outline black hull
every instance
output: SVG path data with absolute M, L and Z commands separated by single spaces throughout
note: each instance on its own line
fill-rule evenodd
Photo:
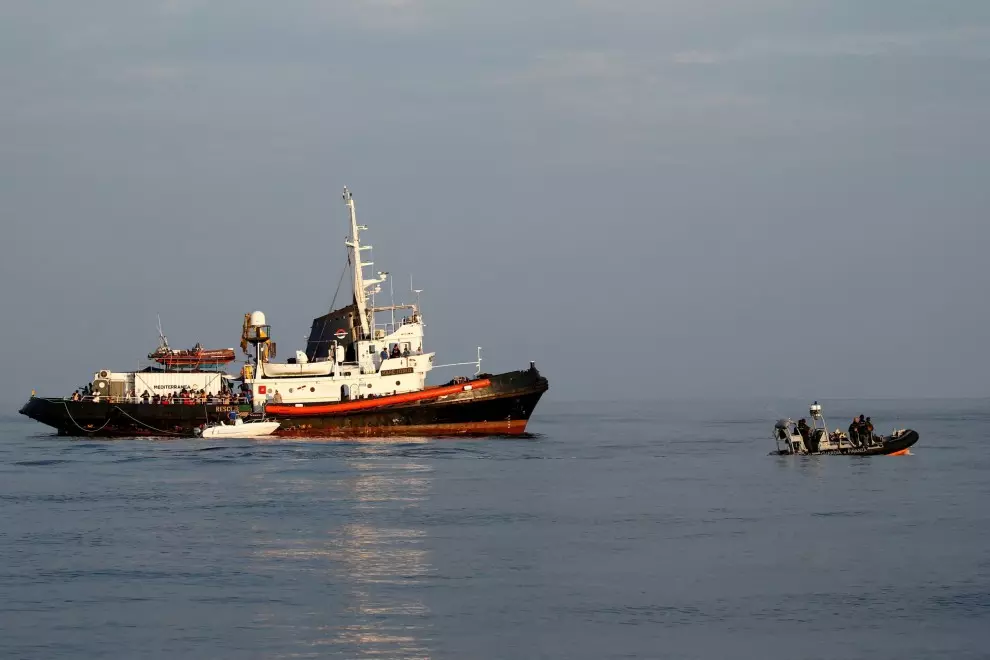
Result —
M 497 435 L 522 433 L 541 396 L 548 388 L 548 383 L 535 368 L 490 376 L 491 386 L 482 390 L 465 392 L 437 401 L 428 401 L 341 414 L 301 417 L 276 416 L 268 415 L 268 419 L 281 422 L 277 436 L 323 436 L 438 435 Z M 83 437 L 193 436 L 199 426 L 224 420 L 231 410 L 239 410 L 242 415 L 248 415 L 247 407 L 208 404 L 166 406 L 150 404 L 91 402 L 33 397 L 19 410 L 22 414 L 56 429 L 60 435 Z
M 165 405 L 76 401 L 54 398 L 33 397 L 21 408 L 20 413 L 56 429 L 59 435 L 86 437 L 193 436 L 195 429 L 207 423 L 215 423 L 226 419 L 230 411 L 237 411 L 246 416 L 250 410 L 247 406 L 203 404 L 193 405 Z
M 296 436 L 316 436 L 339 435 L 345 436 L 410 435 L 508 435 L 524 433 L 527 423 L 543 393 L 548 389 L 548 381 L 535 368 L 525 371 L 510 372 L 489 377 L 491 383 L 489 387 L 448 396 L 441 400 L 429 400 L 394 406 L 334 414 L 292 417 L 284 416 L 268 416 L 281 422 L 277 435 Z
M 918 442 L 920 435 L 915 431 L 909 429 L 897 436 L 884 436 L 880 438 L 880 442 L 865 448 L 847 448 L 814 452 L 804 455 L 838 455 L 861 456 L 896 455 L 905 453 Z M 785 450 L 771 452 L 771 455 L 793 455 L 791 451 Z

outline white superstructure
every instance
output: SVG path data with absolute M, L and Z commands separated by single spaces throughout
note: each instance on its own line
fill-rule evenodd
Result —
M 418 304 L 375 306 L 373 301 L 390 274 L 380 271 L 369 277 L 365 272 L 374 262 L 362 260 L 373 246 L 361 244 L 360 233 L 368 228 L 357 223 L 354 198 L 345 187 L 343 197 L 349 215 L 350 235 L 345 242 L 352 273 L 353 304 L 332 311 L 324 317 L 319 336 L 310 335 L 308 354 L 298 350 L 294 359 L 284 363 L 273 363 L 274 347 L 264 314 L 256 312 L 245 316 L 242 346 L 254 345 L 254 361 L 244 371 L 244 384 L 250 390 L 255 411 L 262 412 L 266 403 L 279 402 L 287 405 L 362 399 L 423 390 L 426 385 L 426 377 L 434 365 L 434 354 L 423 351 L 424 325 Z M 389 312 L 390 322 L 376 323 L 376 314 Z M 396 321 L 396 311 L 403 315 Z
M 157 395 L 171 397 L 177 396 L 182 390 L 198 392 L 202 390 L 209 394 L 218 394 L 226 389 L 225 379 L 230 377 L 221 372 L 173 370 L 126 372 L 119 372 L 108 370 L 102 370 L 94 374 L 91 384 L 92 394 L 101 397 L 109 397 L 122 400 L 128 400 L 142 396 L 145 391 L 151 396 Z

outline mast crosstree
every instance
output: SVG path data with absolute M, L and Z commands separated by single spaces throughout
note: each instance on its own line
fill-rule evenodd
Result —
M 357 224 L 355 203 L 351 192 L 345 186 L 342 197 L 348 209 L 351 228 L 351 236 L 344 242 L 349 251 L 349 260 L 352 266 L 353 276 L 352 280 L 354 301 L 357 307 L 360 320 L 362 337 L 370 337 L 372 332 L 372 311 L 368 309 L 367 298 L 369 289 L 377 287 L 388 278 L 388 273 L 382 272 L 376 277 L 365 279 L 363 268 L 374 265 L 374 261 L 362 262 L 361 252 L 372 249 L 372 245 L 361 245 L 360 238 L 360 231 L 366 230 L 367 226 Z

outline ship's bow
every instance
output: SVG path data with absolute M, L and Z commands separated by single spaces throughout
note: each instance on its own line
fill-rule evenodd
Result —
M 51 399 L 40 397 L 32 397 L 29 401 L 24 404 L 19 411 L 19 413 L 41 423 L 62 431 L 66 417 L 64 404 L 61 399 Z
M 487 399 L 492 408 L 485 416 L 508 421 L 508 431 L 513 434 L 524 433 L 529 420 L 542 396 L 549 388 L 548 380 L 542 375 L 532 362 L 528 370 L 516 371 L 490 376 L 492 392 L 481 400 Z

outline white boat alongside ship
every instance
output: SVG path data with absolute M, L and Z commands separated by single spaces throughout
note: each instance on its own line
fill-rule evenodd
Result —
M 280 422 L 268 421 L 244 421 L 234 413 L 231 423 L 210 425 L 202 429 L 198 435 L 203 438 L 252 438 L 272 435 L 280 427 Z

